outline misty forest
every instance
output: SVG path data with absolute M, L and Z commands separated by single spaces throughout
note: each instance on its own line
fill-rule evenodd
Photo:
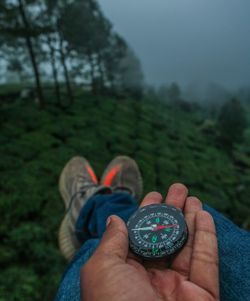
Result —
M 192 89 L 185 92 L 177 80 L 156 86 L 146 82 L 139 56 L 115 28 L 95 0 L 0 0 L 0 88 L 1 132 L 0 155 L 1 188 L 0 209 L 1 214 L 0 233 L 0 301 L 23 300 L 28 301 L 53 300 L 60 282 L 66 263 L 60 254 L 57 241 L 58 229 L 64 214 L 64 206 L 58 191 L 58 180 L 62 168 L 71 157 L 77 155 L 85 156 L 92 164 L 99 176 L 106 165 L 114 156 L 123 154 L 133 157 L 140 167 L 144 182 L 144 194 L 155 189 L 165 195 L 168 187 L 175 182 L 181 182 L 188 186 L 190 193 L 221 212 L 246 230 L 250 230 L 250 87 L 242 87 L 230 91 L 219 84 L 211 84 L 203 100 L 197 97 Z

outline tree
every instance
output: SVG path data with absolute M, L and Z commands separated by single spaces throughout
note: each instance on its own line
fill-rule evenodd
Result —
M 109 38 L 109 42 L 103 53 L 103 59 L 106 72 L 106 76 L 107 86 L 113 91 L 121 89 L 122 84 L 121 79 L 121 67 L 120 62 L 126 55 L 127 48 L 127 44 L 125 40 L 117 34 L 116 33 L 112 33 Z
M 105 67 L 106 75 L 106 85 L 114 92 L 120 94 L 128 94 L 133 96 L 137 98 L 141 97 L 143 92 L 144 78 L 140 62 L 131 48 L 127 44 L 125 40 L 116 33 L 111 33 L 109 40 L 109 45 L 104 49 L 103 54 L 103 62 Z
M 34 49 L 34 43 L 33 39 L 35 39 L 41 35 L 41 34 L 50 30 L 46 25 L 42 27 L 35 23 L 36 16 L 32 16 L 32 12 L 34 12 L 37 5 L 37 0 L 29 0 L 27 4 L 24 0 L 11 1 L 9 0 L 1 0 L 0 4 L 1 8 L 0 13 L 0 31 L 5 37 L 5 44 L 10 44 L 13 48 L 15 45 L 19 45 L 20 41 L 24 41 L 28 52 L 35 80 L 38 100 L 39 100 L 40 107 L 44 107 L 44 98 L 42 89 L 39 69 L 35 50 Z
M 142 94 L 143 74 L 139 60 L 123 39 L 112 30 L 112 26 L 103 14 L 96 0 L 0 0 L 0 31 L 4 36 L 0 42 L 5 44 L 3 49 L 7 50 L 4 54 L 8 59 L 10 68 L 21 74 L 29 68 L 33 73 L 35 80 L 38 99 L 41 107 L 45 105 L 41 81 L 41 74 L 46 76 L 46 81 L 53 81 L 58 105 L 62 104 L 59 80 L 64 74 L 69 101 L 72 105 L 74 100 L 72 85 L 73 80 L 86 84 L 91 84 L 93 92 L 102 93 L 107 90 L 129 93 L 137 97 Z M 24 56 L 15 55 L 15 49 L 23 51 Z M 4 50 L 0 50 L 0 55 L 3 55 Z M 28 56 L 30 64 L 26 64 Z M 47 68 L 49 62 L 52 68 Z M 13 50 L 9 56 L 9 49 Z M 23 66 L 23 71 L 19 68 Z
M 72 86 L 70 78 L 69 63 L 69 59 L 71 54 L 68 43 L 65 40 L 63 36 L 60 20 L 62 13 L 69 6 L 68 1 L 50 0 L 40 0 L 40 4 L 38 0 L 37 1 L 39 4 L 40 9 L 40 13 L 38 19 L 42 25 L 48 24 L 51 29 L 51 31 L 44 34 L 40 42 L 41 46 L 46 46 L 46 55 L 49 60 L 51 64 L 52 73 L 52 77 L 54 82 L 55 93 L 57 100 L 58 105 L 61 105 L 61 95 L 59 82 L 59 78 L 60 70 L 59 65 L 63 66 L 62 67 L 62 72 L 64 76 L 65 80 L 66 88 L 67 93 L 70 104 L 74 104 L 74 98 Z
M 159 88 L 158 92 L 159 98 L 163 101 L 175 106 L 178 105 L 181 100 L 181 90 L 178 84 L 174 82 L 169 85 L 163 85 Z
M 44 99 L 43 93 L 40 80 L 40 75 L 37 62 L 36 59 L 36 55 L 34 51 L 33 43 L 32 42 L 32 38 L 30 34 L 30 26 L 28 18 L 26 13 L 25 8 L 23 1 L 24 0 L 18 0 L 18 7 L 23 25 L 25 29 L 25 35 L 24 35 L 27 47 L 29 52 L 30 58 L 32 65 L 36 82 L 37 94 L 39 101 L 40 106 L 43 108 L 45 104 Z
M 69 48 L 77 52 L 79 57 L 88 67 L 90 80 L 93 92 L 101 92 L 106 89 L 110 89 L 117 92 L 128 92 L 138 97 L 142 94 L 143 79 L 143 75 L 140 63 L 132 50 L 128 46 L 125 40 L 117 34 L 113 32 L 111 24 L 104 16 L 98 4 L 92 0 L 80 1 L 82 0 L 75 0 L 63 8 L 59 22 L 63 38 L 68 44 Z
M 223 105 L 220 112 L 217 123 L 217 127 L 219 132 L 220 137 L 220 141 L 227 150 L 231 150 L 234 143 L 240 143 L 243 138 L 243 134 L 247 124 L 245 113 L 240 101 L 236 98 L 232 98 Z
M 53 36 L 49 35 L 47 37 L 47 44 L 49 48 L 49 57 L 51 62 L 53 79 L 54 81 L 55 92 L 57 100 L 58 105 L 61 106 L 61 95 L 59 83 L 58 78 L 58 72 L 56 64 L 57 59 L 56 56 L 56 49 L 55 44 L 57 40 L 56 35 Z
M 180 100 L 181 94 L 181 90 L 178 84 L 174 82 L 169 86 L 168 93 L 168 97 L 171 103 L 172 102 L 178 102 Z
M 51 65 L 52 72 L 52 76 L 54 83 L 54 88 L 58 106 L 61 106 L 62 102 L 61 101 L 61 94 L 59 82 L 59 58 L 58 51 L 59 39 L 57 29 L 57 20 L 59 15 L 58 4 L 58 0 L 44 0 L 39 3 L 40 11 L 39 17 L 39 21 L 43 24 L 49 24 L 53 32 L 48 32 L 45 36 L 44 34 L 40 40 L 41 46 L 45 46 L 46 51 L 44 56 L 46 63 L 49 61 Z
M 111 27 L 110 23 L 103 15 L 96 2 L 92 0 L 85 1 L 81 1 L 74 1 L 63 8 L 60 16 L 59 23 L 63 39 L 67 42 L 70 49 L 76 51 L 81 59 L 85 61 L 89 68 L 90 79 L 93 91 L 97 90 L 96 83 L 99 82 L 102 88 L 105 84 L 105 71 L 103 68 L 103 51 L 108 46 Z

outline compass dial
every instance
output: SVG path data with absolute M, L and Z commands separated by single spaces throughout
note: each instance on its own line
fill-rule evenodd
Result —
M 153 204 L 138 209 L 130 218 L 127 223 L 129 238 L 129 242 L 131 250 L 138 255 L 144 258 L 153 259 L 166 257 L 176 253 L 182 248 L 187 240 L 188 234 L 187 226 L 181 210 L 172 206 L 164 204 Z

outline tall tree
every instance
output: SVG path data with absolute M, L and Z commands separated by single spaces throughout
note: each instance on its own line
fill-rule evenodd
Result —
M 163 85 L 158 89 L 158 93 L 159 99 L 172 105 L 177 106 L 181 99 L 181 90 L 178 84 L 174 82 L 169 85 Z
M 140 62 L 132 50 L 128 47 L 127 46 L 126 52 L 123 58 L 120 60 L 119 67 L 120 78 L 121 82 L 121 86 L 124 91 L 137 98 L 141 98 L 142 97 L 143 89 L 143 74 Z
M 111 25 L 104 17 L 101 12 L 97 3 L 93 0 L 83 1 L 77 1 L 73 1 L 62 10 L 60 21 L 59 23 L 63 39 L 67 41 L 70 48 L 76 50 L 80 57 L 84 59 L 89 68 L 90 72 L 89 73 L 93 91 L 95 91 L 97 82 L 104 86 L 105 74 L 103 63 L 103 50 L 108 44 L 109 34 L 111 29 Z
M 42 0 L 39 2 L 39 7 L 40 11 L 39 15 L 36 19 L 42 24 L 48 24 L 51 28 L 51 32 L 47 32 L 40 40 L 41 46 L 46 46 L 45 49 L 46 49 L 45 54 L 46 64 L 50 61 L 52 72 L 52 76 L 54 84 L 54 88 L 58 106 L 61 106 L 61 94 L 59 82 L 58 53 L 58 49 L 59 41 L 58 34 L 56 28 L 58 16 L 59 15 L 58 2 L 57 0 Z
M 67 51 L 67 46 L 64 41 L 59 28 L 59 49 L 60 57 L 63 68 L 64 75 L 66 84 L 67 91 L 70 103 L 71 104 L 75 103 L 74 102 L 74 97 L 71 85 L 71 83 L 68 69 L 67 62 L 67 53 L 68 55 L 69 51 Z
M 18 0 L 18 6 L 22 22 L 25 29 L 25 39 L 26 43 L 29 53 L 34 73 L 35 79 L 36 84 L 37 94 L 39 101 L 40 107 L 43 108 L 45 104 L 43 93 L 41 85 L 40 76 L 38 65 L 36 59 L 36 55 L 33 46 L 32 42 L 32 38 L 30 34 L 30 26 L 28 18 L 26 14 L 25 7 L 23 0 Z
M 42 27 L 36 24 L 32 15 L 32 12 L 35 12 L 36 8 L 37 0 L 29 0 L 27 4 L 24 0 L 11 1 L 9 0 L 1 0 L 0 21 L 0 31 L 5 37 L 5 44 L 9 44 L 12 46 L 16 43 L 17 45 L 20 41 L 24 41 L 28 52 L 34 76 L 35 80 L 37 94 L 40 106 L 40 107 L 44 107 L 44 98 L 42 89 L 39 69 L 35 51 L 34 48 L 34 40 L 38 37 L 43 33 L 49 31 L 48 26 Z
M 61 96 L 60 87 L 58 79 L 58 72 L 56 64 L 57 58 L 56 59 L 56 54 L 55 41 L 53 40 L 53 36 L 49 35 L 47 35 L 47 43 L 49 50 L 49 55 L 52 68 L 52 73 L 54 82 L 56 98 L 57 99 L 57 103 L 60 107 L 62 105 L 61 100 Z
M 41 107 L 44 106 L 44 100 L 41 83 L 41 69 L 50 79 L 53 78 L 58 105 L 61 103 L 61 98 L 59 80 L 61 73 L 64 75 L 68 95 L 70 103 L 74 102 L 72 83 L 74 79 L 79 80 L 79 75 L 77 78 L 76 72 L 82 76 L 82 82 L 87 82 L 91 83 L 93 92 L 101 92 L 107 89 L 132 93 L 138 97 L 142 90 L 143 76 L 139 60 L 123 39 L 113 31 L 110 23 L 104 16 L 98 4 L 95 0 L 0 0 L 0 6 L 4 9 L 0 11 L 0 33 L 3 32 L 6 37 L 10 37 L 7 45 L 18 43 L 22 42 L 25 46 L 30 59 L 37 89 L 37 93 Z M 49 61 L 51 65 L 51 71 L 47 67 Z

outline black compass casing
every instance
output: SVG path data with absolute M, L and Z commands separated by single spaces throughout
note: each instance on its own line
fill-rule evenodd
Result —
M 172 206 L 164 204 L 152 204 L 140 208 L 130 217 L 127 223 L 130 249 L 137 255 L 146 259 L 154 259 L 168 257 L 179 252 L 186 242 L 188 237 L 188 228 L 183 214 L 181 210 Z M 162 227 L 169 227 L 170 230 L 161 229 L 160 231 L 145 230 L 149 225 L 157 227 L 157 222 L 163 225 Z M 145 229 L 142 231 L 139 229 Z

